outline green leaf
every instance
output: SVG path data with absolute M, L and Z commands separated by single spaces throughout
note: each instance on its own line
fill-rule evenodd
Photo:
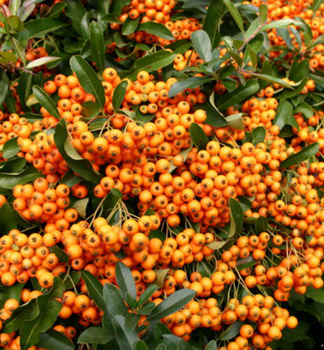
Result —
M 81 26 L 82 20 L 86 14 L 86 10 L 82 4 L 80 0 L 64 0 L 66 1 L 68 5 L 65 10 L 65 14 L 71 19 L 73 27 L 80 36 L 82 36 L 82 31 Z
M 65 252 L 58 246 L 56 245 L 52 247 L 52 251 L 58 258 L 61 263 L 63 263 L 67 264 L 69 262 L 69 258 L 66 252 Z
M 120 72 L 120 78 L 122 79 L 127 78 L 131 80 L 135 80 L 139 72 L 143 70 L 150 72 L 157 70 L 166 66 L 173 62 L 173 61 L 176 56 L 177 55 L 173 53 L 168 51 L 160 51 L 155 53 L 146 55 L 136 60 L 131 69 L 127 71 Z
M 39 313 L 39 307 L 37 303 L 35 298 L 27 303 L 15 309 L 10 318 L 4 322 L 4 324 L 2 330 L 4 332 L 10 333 L 18 330 L 22 325 L 25 321 L 27 321 L 35 319 Z
M 321 0 L 314 0 L 312 5 L 312 9 L 314 13 L 318 10 L 323 1 Z
M 89 294 L 96 304 L 102 311 L 106 311 L 106 304 L 103 298 L 103 287 L 102 285 L 97 278 L 90 273 L 90 272 L 83 270 L 82 272 L 81 270 L 81 275 L 86 285 L 89 292 Z
M 132 0 L 118 0 L 113 3 L 113 11 L 114 15 L 118 18 L 121 15 L 123 7 L 129 5 L 131 1 Z
M 295 165 L 307 160 L 312 157 L 316 155 L 319 151 L 319 145 L 318 143 L 314 143 L 307 146 L 297 153 L 288 157 L 287 159 L 280 164 L 280 169 L 288 168 Z
M 240 271 L 249 268 L 253 266 L 258 262 L 252 258 L 254 257 L 250 255 L 249 257 L 242 259 L 238 259 L 237 262 L 237 269 Z
M 262 126 L 260 127 L 256 127 L 252 132 L 252 136 L 253 144 L 256 145 L 259 143 L 265 142 L 264 141 L 266 134 L 266 129 Z
M 81 85 L 85 91 L 92 94 L 95 98 L 97 103 L 102 110 L 105 104 L 105 92 L 103 87 L 97 75 L 90 65 L 80 56 L 77 55 L 72 57 L 70 61 L 70 65 L 72 69 L 76 74 L 79 80 Z
M 23 63 L 24 67 L 26 64 L 26 57 L 24 48 L 20 42 L 16 38 L 12 37 L 11 40 L 12 47 L 15 53 L 16 53 Z
M 155 270 L 156 275 L 156 279 L 155 280 L 152 284 L 158 288 L 162 288 L 163 286 L 164 281 L 170 269 L 168 268 L 164 268 L 166 269 L 159 269 Z
M 265 217 L 261 216 L 259 217 L 258 217 L 255 223 L 255 231 L 258 235 L 259 234 L 266 231 L 268 228 L 268 221 Z
M 176 345 L 177 347 L 177 349 L 186 350 L 192 350 L 192 348 L 189 344 L 189 343 L 184 340 L 183 339 L 172 334 L 167 334 L 162 336 L 165 340 L 167 343 L 168 346 L 168 342 L 169 342 Z
M 35 345 L 39 341 L 40 337 L 40 333 L 47 331 L 55 322 L 60 311 L 62 307 L 62 304 L 56 300 L 52 300 L 63 296 L 63 291 L 65 290 L 64 285 L 62 281 L 59 277 L 55 277 L 52 289 L 47 293 L 40 296 L 35 300 L 38 305 L 39 313 L 36 318 L 24 322 L 21 327 L 21 338 L 20 345 L 22 350 L 27 350 L 31 346 Z
M 293 107 L 291 103 L 285 100 L 280 100 L 279 105 L 273 124 L 279 126 L 280 129 L 287 125 L 290 125 L 298 129 L 299 129 L 299 126 L 293 114 Z
M 311 287 L 309 288 L 308 288 L 305 294 L 307 298 L 309 298 L 319 303 L 324 304 L 324 290 L 322 289 L 316 289 Z
M 205 260 L 201 260 L 203 261 L 198 262 L 197 267 L 197 272 L 198 272 L 204 277 L 209 277 L 213 274 L 214 270 L 214 267 Z
M 251 72 L 248 73 L 251 74 L 251 75 L 256 77 L 256 78 L 264 80 L 271 83 L 275 83 L 286 88 L 293 90 L 293 87 L 287 83 L 282 80 L 283 79 L 276 78 L 276 77 L 264 74 L 257 73 Z
M 209 140 L 207 136 L 201 127 L 196 123 L 192 123 L 190 126 L 189 131 L 192 142 L 197 146 L 198 150 L 205 150 L 208 142 L 209 142 Z
M 177 95 L 179 93 L 187 89 L 193 89 L 197 87 L 201 87 L 204 84 L 208 83 L 212 81 L 212 78 L 206 77 L 193 77 L 180 81 L 175 82 L 171 87 L 168 94 L 169 97 L 173 97 Z
M 46 110 L 49 114 L 58 119 L 61 119 L 60 115 L 57 108 L 55 104 L 51 98 L 43 89 L 38 86 L 33 86 L 33 92 L 37 100 Z
M 185 306 L 189 302 L 194 298 L 196 292 L 190 289 L 183 289 L 175 292 L 165 299 L 163 302 L 156 306 L 148 317 L 150 321 L 161 319 L 179 310 Z
M 86 212 L 87 206 L 89 202 L 89 198 L 85 198 L 80 200 L 79 200 L 74 203 L 71 207 L 77 210 L 78 214 L 83 218 L 87 217 L 86 216 Z
M 245 126 L 242 119 L 243 115 L 242 113 L 235 113 L 237 114 L 233 114 L 226 117 L 226 121 L 228 125 L 232 128 L 236 130 L 244 130 Z
M 1 70 L 0 73 L 0 106 L 3 103 L 7 95 L 9 88 L 9 79 L 5 71 L 6 70 Z
M 314 111 L 312 109 L 310 105 L 305 102 L 302 102 L 294 109 L 293 114 L 302 113 L 307 119 L 313 116 L 314 115 Z
M 237 198 L 239 202 L 239 204 L 240 204 L 243 211 L 244 212 L 245 212 L 250 209 L 251 209 L 252 205 L 251 201 L 246 197 L 244 196 L 238 196 Z
M 138 26 L 140 19 L 140 17 L 136 18 L 138 19 L 133 20 L 129 17 L 128 16 L 126 20 L 123 24 L 122 29 L 122 34 L 126 36 L 133 34 L 136 30 Z
M 112 102 L 114 109 L 115 112 L 117 112 L 121 105 L 124 99 L 126 92 L 126 90 L 128 86 L 128 82 L 126 80 L 121 82 L 120 82 L 118 86 L 115 89 L 113 93 Z
M 204 31 L 206 31 L 210 37 L 212 49 L 215 49 L 219 44 L 221 37 L 220 31 L 220 27 L 223 15 L 227 12 L 227 10 L 223 0 L 213 0 L 209 5 L 209 6 L 203 26 Z
M 229 93 L 225 94 L 219 98 L 218 102 L 218 106 L 217 106 L 219 110 L 224 110 L 239 103 L 244 100 L 248 97 L 256 93 L 259 89 L 259 85 L 256 79 L 250 79 L 246 84 L 245 86 L 241 85 L 233 91 Z
M 19 283 L 7 288 L 5 288 L 4 292 L 4 296 L 5 300 L 12 299 L 16 299 L 19 303 L 21 299 L 20 298 L 22 289 L 24 288 L 25 284 L 21 283 Z
M 47 56 L 35 60 L 27 64 L 26 68 L 29 69 L 37 67 L 44 65 L 46 65 L 48 63 L 54 62 L 62 58 L 58 57 Z
M 192 144 L 187 148 L 182 150 L 178 155 L 182 156 L 184 160 L 186 160 L 193 146 L 193 144 Z M 174 165 L 173 158 L 170 163 L 170 167 L 169 172 L 170 173 L 178 167 Z
M 12 211 L 8 203 L 4 203 L 0 209 L 0 224 L 1 230 L 3 233 L 4 234 L 8 234 L 10 230 L 15 229 L 17 228 L 17 224 Z
M 132 298 L 136 300 L 137 296 L 137 292 L 134 279 L 130 270 L 127 266 L 120 262 L 117 262 L 116 267 L 116 277 L 118 285 L 121 291 L 124 296 L 128 292 Z
M 230 325 L 220 337 L 219 339 L 222 340 L 229 340 L 235 337 L 235 336 L 239 334 L 239 331 L 244 322 L 241 321 L 236 321 L 234 324 Z
M 112 332 L 107 332 L 107 330 L 103 328 L 99 327 L 90 327 L 82 332 L 79 337 L 78 339 L 78 343 L 85 344 L 105 344 L 115 338 L 115 334 Z M 110 302 L 113 303 L 112 299 Z
M 38 171 L 38 170 L 33 167 L 29 167 L 19 173 L 0 173 L 0 188 L 13 189 L 16 185 L 21 184 L 25 184 L 28 182 L 34 181 L 36 178 L 43 177 Z
M 57 147 L 60 153 L 65 160 L 69 165 L 71 169 L 80 175 L 84 179 L 93 183 L 97 184 L 100 180 L 100 176 L 93 168 L 91 164 L 88 160 L 84 159 L 74 159 L 69 155 L 67 154 L 66 149 L 67 142 L 70 142 L 68 138 L 68 132 L 66 127 L 66 123 L 63 118 L 57 125 L 55 129 L 54 140 Z M 73 145 L 71 145 L 72 149 L 74 149 Z
M 3 156 L 5 159 L 9 159 L 13 157 L 18 153 L 20 152 L 20 149 L 17 142 L 18 137 L 16 137 L 9 140 L 4 144 L 2 154 L 3 152 Z
M 105 284 L 103 288 L 103 298 L 105 302 L 106 307 L 108 311 L 111 316 L 120 315 L 125 316 L 128 314 L 128 310 L 121 296 L 119 291 L 115 285 L 111 284 Z
M 268 8 L 265 4 L 261 4 L 259 8 L 259 23 L 262 24 L 267 21 L 268 15 Z
M 102 73 L 105 68 L 105 49 L 106 51 L 104 40 L 103 31 L 99 24 L 96 22 L 92 22 L 89 27 L 90 31 L 90 39 L 91 51 L 91 55 L 99 70 Z
M 194 48 L 200 57 L 202 59 L 206 62 L 207 62 L 211 61 L 212 57 L 212 50 L 211 41 L 206 31 L 202 30 L 194 31 L 191 35 L 191 40 L 194 47 Z
M 133 350 L 149 350 L 149 349 L 145 342 L 141 340 L 138 340 L 133 346 Z
M 302 90 L 305 86 L 308 80 L 308 79 L 306 76 L 297 87 L 296 86 L 294 90 L 285 90 L 279 94 L 278 94 L 276 98 L 280 100 L 286 100 L 296 96 L 299 95 Z
M 228 237 L 230 238 L 234 237 L 234 238 L 238 237 L 238 236 L 241 231 L 242 230 L 244 217 L 242 209 L 238 201 L 232 198 L 229 199 L 230 219 L 230 224 L 229 233 Z
M 16 173 L 22 170 L 26 164 L 27 163 L 26 159 L 22 158 L 18 158 L 16 159 L 11 159 L 0 163 L 0 172 L 15 173 Z
M 24 26 L 28 33 L 28 37 L 29 39 L 34 38 L 42 38 L 47 34 L 50 32 L 55 32 L 55 31 L 68 25 L 69 24 L 63 21 L 51 18 L 42 18 L 44 19 L 31 20 L 33 21 L 26 22 Z
M 224 3 L 230 13 L 235 21 L 241 32 L 244 33 L 244 29 L 243 20 L 239 12 L 236 8 L 231 0 L 223 0 Z
M 82 104 L 82 112 L 85 117 L 91 119 L 99 115 L 100 111 L 100 110 L 97 104 L 92 101 L 87 101 Z
M 66 288 L 66 290 L 72 289 L 75 285 L 77 285 L 81 278 L 81 276 L 80 272 L 75 271 L 71 271 L 73 272 L 70 272 L 68 277 L 65 281 L 64 284 Z
M 148 33 L 167 40 L 173 40 L 175 39 L 169 29 L 167 29 L 164 25 L 160 23 L 150 22 L 144 22 L 146 23 L 141 23 L 138 28 L 139 31 L 144 31 Z
M 82 180 L 82 178 L 74 174 L 74 173 L 71 169 L 66 172 L 62 179 L 62 183 L 67 185 L 67 186 L 71 187 L 81 182 Z
M 308 60 L 303 60 L 303 61 L 292 67 L 292 68 L 289 75 L 289 79 L 295 82 L 299 82 L 300 81 L 309 74 L 310 69 L 309 62 Z
M 216 241 L 212 242 L 206 245 L 211 249 L 214 250 L 218 250 L 224 247 L 228 242 L 229 241 Z
M 63 334 L 53 329 L 48 329 L 45 333 L 41 333 L 40 336 L 39 340 L 38 347 L 42 347 L 47 349 L 50 350 L 58 350 L 56 349 L 65 350 L 72 350 L 76 349 L 72 341 Z
M 295 20 L 291 19 L 280 19 L 282 20 L 273 21 L 267 24 L 260 29 L 260 31 L 266 31 L 271 29 L 282 28 L 288 27 L 290 25 L 298 25 L 299 22 Z
M 140 306 L 147 302 L 150 298 L 155 292 L 158 289 L 157 285 L 151 285 L 141 294 L 138 301 L 138 305 Z M 169 270 L 168 268 L 167 270 Z
M 154 329 L 154 338 L 155 340 L 159 340 L 164 334 L 171 334 L 171 332 L 169 328 L 164 324 L 160 322 L 157 322 Z
M 115 315 L 112 320 L 114 329 L 115 329 L 116 337 L 119 345 L 121 349 L 126 350 L 132 350 L 134 343 L 139 340 L 138 336 L 135 330 L 131 331 L 127 330 L 126 327 L 126 321 L 125 317 L 119 315 Z

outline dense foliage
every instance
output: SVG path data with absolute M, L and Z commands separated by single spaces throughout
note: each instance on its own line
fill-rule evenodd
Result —
M 11 349 L 186 350 L 317 349 L 323 344 L 324 308 L 323 272 L 324 268 L 324 109 L 324 5 L 321 0 L 262 0 L 240 1 L 218 0 L 0 0 L 0 348 Z

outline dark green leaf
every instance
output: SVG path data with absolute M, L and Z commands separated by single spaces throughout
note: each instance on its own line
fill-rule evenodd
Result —
M 205 150 L 208 142 L 209 142 L 209 140 L 207 136 L 201 127 L 196 123 L 192 123 L 190 126 L 189 131 L 192 142 L 197 146 L 198 150 Z
M 238 236 L 242 229 L 243 225 L 243 220 L 244 218 L 242 209 L 240 205 L 237 200 L 236 200 L 232 198 L 229 199 L 230 219 L 230 226 L 229 233 L 228 237 L 230 238 L 234 237 L 235 238 Z
M 128 83 L 127 81 L 121 81 L 114 91 L 112 99 L 112 102 L 115 112 L 119 109 L 123 101 L 125 96 Z
M 298 123 L 294 117 L 293 112 L 293 107 L 291 103 L 285 100 L 281 100 L 279 103 L 279 106 L 273 123 L 278 126 L 281 130 L 285 125 L 290 125 L 298 129 L 299 129 Z
M 304 77 L 308 75 L 310 69 L 309 62 L 308 60 L 304 60 L 302 61 L 293 67 L 294 68 L 290 71 L 289 78 L 289 79 L 295 82 L 297 82 L 301 81 Z
M 116 267 L 116 277 L 118 285 L 121 291 L 124 296 L 128 292 L 132 298 L 136 300 L 137 294 L 135 283 L 134 279 L 130 270 L 127 266 L 120 262 L 117 262 Z
M 5 300 L 12 299 L 16 299 L 19 303 L 21 299 L 21 292 L 25 285 L 26 284 L 20 283 L 18 283 L 8 288 L 5 288 L 4 292 L 4 296 Z
M 54 139 L 56 145 L 59 151 L 62 156 L 72 169 L 80 175 L 82 174 L 82 178 L 86 180 L 97 184 L 100 180 L 100 176 L 93 168 L 91 164 L 88 160 L 84 159 L 74 159 L 66 153 L 66 148 L 67 142 L 70 142 L 68 138 L 68 134 L 65 121 L 63 118 L 57 125 L 55 130 Z M 75 148 L 71 145 L 72 149 Z
M 309 118 L 313 116 L 314 115 L 314 111 L 312 109 L 310 105 L 305 102 L 301 102 L 294 110 L 293 114 L 301 113 L 307 118 Z
M 234 324 L 230 325 L 220 337 L 219 339 L 222 340 L 229 340 L 233 338 L 239 334 L 239 331 L 244 322 L 240 321 L 236 321 Z
M 192 348 L 189 344 L 189 343 L 184 340 L 183 339 L 172 334 L 167 334 L 162 336 L 168 344 L 168 342 L 169 342 L 176 345 L 178 349 L 185 350 L 192 350 Z
M 244 196 L 238 196 L 237 198 L 239 202 L 239 204 L 240 204 L 243 211 L 244 212 L 245 212 L 250 209 L 251 209 L 252 205 L 251 201 L 246 197 Z
M 66 172 L 62 179 L 62 183 L 67 185 L 67 186 L 71 187 L 81 182 L 82 180 L 82 178 L 74 174 L 74 173 L 71 169 L 67 172 Z
M 297 87 L 294 87 L 294 90 L 285 90 L 279 94 L 278 94 L 276 98 L 282 100 L 286 100 L 296 96 L 299 95 L 302 90 L 305 86 L 308 80 L 308 79 L 306 76 Z
M 96 304 L 102 311 L 106 311 L 106 306 L 105 302 L 103 298 L 103 287 L 102 285 L 97 278 L 90 273 L 90 272 L 83 270 L 82 272 L 81 270 L 81 275 L 86 285 L 89 292 L 89 294 Z
M 223 0 L 224 3 L 230 13 L 235 21 L 241 32 L 244 33 L 244 29 L 243 20 L 239 12 L 236 8 L 231 0 Z
M 214 250 L 218 250 L 224 247 L 228 242 L 229 241 L 216 241 L 212 242 L 206 245 L 211 249 Z
M 204 84 L 208 83 L 212 81 L 212 79 L 208 77 L 193 77 L 180 81 L 178 81 L 172 85 L 169 91 L 168 95 L 169 97 L 173 97 L 179 93 L 187 89 L 193 89 L 197 87 L 201 87 Z
M 105 102 L 105 92 L 103 87 L 97 75 L 90 65 L 80 56 L 73 56 L 70 61 L 70 65 L 72 69 L 76 74 L 79 80 L 81 85 L 85 91 L 92 94 L 95 98 L 98 105 L 103 109 Z
M 266 130 L 265 128 L 261 126 L 262 127 L 255 127 L 257 128 L 253 129 L 252 134 L 253 144 L 256 145 L 259 143 L 265 142 L 264 141 L 266 134 Z
M 307 146 L 297 153 L 288 157 L 287 159 L 280 164 L 280 169 L 288 168 L 297 164 L 299 164 L 304 161 L 316 155 L 316 154 L 319 150 L 319 145 L 318 143 L 314 143 Z
M 107 309 L 110 315 L 114 316 L 115 315 L 120 315 L 125 316 L 128 314 L 128 310 L 121 296 L 119 291 L 115 285 L 111 284 L 105 284 L 103 288 L 103 296 L 106 306 Z
M 249 257 L 242 259 L 238 259 L 237 262 L 237 268 L 239 271 L 250 268 L 250 267 L 254 266 L 257 262 L 256 259 L 255 261 L 251 255 Z
M 121 15 L 123 7 L 129 5 L 131 1 L 132 0 L 117 0 L 119 1 L 114 1 L 113 6 L 113 10 L 114 14 L 117 18 Z
M 38 86 L 33 86 L 33 92 L 38 102 L 46 109 L 49 114 L 58 119 L 60 119 L 60 115 L 57 108 L 55 104 L 49 95 L 42 89 Z
M 207 33 L 203 30 L 199 30 L 197 31 L 192 33 L 191 38 L 192 43 L 196 51 L 200 57 L 202 59 L 206 62 L 209 62 L 212 58 L 212 52 L 211 41 Z
M 264 31 L 266 31 L 271 29 L 282 28 L 288 27 L 290 25 L 298 25 L 299 22 L 295 20 L 291 19 L 280 19 L 282 20 L 272 21 L 264 26 L 259 30 Z
M 84 17 L 86 13 L 86 10 L 82 4 L 81 1 L 77 0 L 66 0 L 64 1 L 68 3 L 68 5 L 65 10 L 65 14 L 72 20 L 72 24 L 77 33 L 82 36 L 81 24 Z
M 20 41 L 13 37 L 11 38 L 11 42 L 14 52 L 16 53 L 23 63 L 23 65 L 26 65 L 26 57 L 23 45 L 20 42 Z
M 141 294 L 138 301 L 138 305 L 140 306 L 148 301 L 150 298 L 155 292 L 158 288 L 156 285 L 151 285 Z
M 5 71 L 6 70 L 1 70 L 0 73 L 0 104 L 1 106 L 6 97 L 9 89 L 9 80 L 7 75 Z
M 120 78 L 122 79 L 127 78 L 131 80 L 135 80 L 138 73 L 142 70 L 146 70 L 147 72 L 151 72 L 158 69 L 162 68 L 168 65 L 173 62 L 173 61 L 176 56 L 177 55 L 173 53 L 168 51 L 160 51 L 155 53 L 147 55 L 143 57 L 136 60 L 131 69 L 120 73 Z
M 133 34 L 138 26 L 140 19 L 140 17 L 136 18 L 138 19 L 133 20 L 129 17 L 128 16 L 126 20 L 123 24 L 122 29 L 122 34 L 126 36 Z
M 100 110 L 97 104 L 92 101 L 88 101 L 82 104 L 82 112 L 85 117 L 90 119 L 94 118 L 99 115 L 100 111 Z
M 25 23 L 25 28 L 28 32 L 28 37 L 29 39 L 34 38 L 42 38 L 47 34 L 50 32 L 55 32 L 55 31 L 68 25 L 66 22 L 52 18 L 42 18 L 44 19 L 39 19 L 30 21 Z
M 115 338 L 115 334 L 112 332 L 107 332 L 107 330 L 103 328 L 99 327 L 91 327 L 82 332 L 78 339 L 78 343 L 85 344 L 105 344 Z
M 126 350 L 132 350 L 132 348 L 135 342 L 139 340 L 138 336 L 135 330 L 131 331 L 131 332 L 126 330 L 126 322 L 125 317 L 119 315 L 115 315 L 113 318 L 113 326 L 115 330 L 117 340 L 119 345 L 121 349 Z
M 243 115 L 242 113 L 236 113 L 238 114 L 233 114 L 226 117 L 226 121 L 228 125 L 232 128 L 236 130 L 244 130 L 245 126 L 242 119 Z
M 58 245 L 52 247 L 52 251 L 58 258 L 60 262 L 67 264 L 69 262 L 69 258 L 67 254 L 67 253 L 64 252 Z
M 8 203 L 4 203 L 0 209 L 0 224 L 1 230 L 3 233 L 4 234 L 8 234 L 10 230 L 15 229 L 17 228 L 17 224 L 12 212 L 12 211 Z
M 133 346 L 133 350 L 149 350 L 149 349 L 145 342 L 141 340 L 138 340 Z
M 241 85 L 233 91 L 229 93 L 225 94 L 219 98 L 217 106 L 219 110 L 223 110 L 227 109 L 227 108 L 235 105 L 244 100 L 248 97 L 256 93 L 259 89 L 259 85 L 256 79 L 250 79 L 246 84 L 245 86 Z
M 227 10 L 225 5 L 223 1 L 221 0 L 214 0 L 210 3 L 204 23 L 203 28 L 208 34 L 210 38 L 211 42 L 212 49 L 218 47 L 221 38 L 220 29 L 221 21 L 223 16 L 226 12 Z
M 102 29 L 98 23 L 94 22 L 92 22 L 89 27 L 90 29 L 90 39 L 91 51 L 91 55 L 99 70 L 102 73 L 105 68 L 105 49 L 106 51 L 104 40 L 103 33 Z
M 172 34 L 164 25 L 160 23 L 150 22 L 144 22 L 146 23 L 141 23 L 138 28 L 139 31 L 144 31 L 148 33 L 167 40 L 174 40 L 174 38 Z
M 190 289 L 184 289 L 176 291 L 172 294 L 161 303 L 155 307 L 151 313 L 148 317 L 149 321 L 157 320 L 165 317 L 179 310 L 185 306 L 189 302 L 194 298 L 196 292 Z
M 3 152 L 3 156 L 5 159 L 9 159 L 13 157 L 19 153 L 20 151 L 20 149 L 17 142 L 18 137 L 16 137 L 9 140 L 4 144 L 2 154 Z
M 41 333 L 40 336 L 39 340 L 38 347 L 42 347 L 47 349 L 50 350 L 74 350 L 75 348 L 74 343 L 63 334 L 53 329 L 48 329 L 45 333 Z
M 75 202 L 71 207 L 77 210 L 77 211 L 80 216 L 80 217 L 85 218 L 86 216 L 86 210 L 89 202 L 89 198 L 84 198 Z

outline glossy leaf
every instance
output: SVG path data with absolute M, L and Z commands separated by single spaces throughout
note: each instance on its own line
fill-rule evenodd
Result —
M 137 294 L 135 283 L 134 279 L 130 270 L 127 266 L 120 262 L 117 262 L 116 267 L 116 277 L 118 285 L 123 295 L 124 295 L 128 292 L 132 298 L 136 300 Z
M 223 1 L 224 0 L 213 0 L 210 4 L 207 12 L 205 21 L 204 22 L 203 28 L 208 34 L 211 41 L 211 43 L 212 49 L 216 48 L 219 44 L 221 38 L 220 29 L 221 21 L 223 16 L 227 11 L 227 9 Z
M 76 74 L 79 80 L 81 85 L 85 91 L 92 94 L 95 98 L 98 105 L 103 109 L 105 102 L 105 92 L 103 87 L 97 75 L 93 69 L 82 57 L 77 55 L 72 57 L 70 61 L 70 65 L 72 69 Z
M 9 80 L 7 75 L 5 71 L 6 70 L 1 70 L 0 73 L 0 105 L 2 104 L 6 97 L 9 89 Z
M 227 108 L 235 105 L 244 100 L 248 97 L 256 93 L 259 89 L 259 85 L 256 79 L 250 79 L 246 84 L 245 86 L 241 85 L 233 91 L 225 94 L 219 98 L 217 106 L 219 110 L 223 110 L 227 109 Z
M 38 170 L 32 167 L 28 167 L 19 173 L 15 174 L 16 173 L 0 173 L 0 188 L 12 189 L 17 185 L 21 184 L 25 184 L 29 182 L 34 181 L 36 178 L 43 177 L 39 172 Z
M 196 123 L 192 123 L 190 126 L 189 131 L 192 142 L 197 146 L 198 150 L 205 150 L 208 142 L 209 142 L 209 140 L 203 129 Z
M 243 20 L 239 12 L 236 8 L 231 0 L 223 0 L 224 3 L 230 13 L 238 26 L 241 32 L 244 33 L 244 29 Z
M 307 160 L 312 157 L 316 155 L 316 154 L 319 150 L 319 145 L 318 143 L 314 143 L 307 146 L 297 153 L 288 157 L 287 159 L 282 162 L 281 161 L 280 167 L 281 169 L 288 168 L 295 165 Z
M 187 89 L 193 89 L 197 87 L 201 87 L 204 84 L 208 83 L 212 81 L 212 79 L 207 77 L 193 77 L 180 81 L 178 81 L 172 85 L 169 91 L 168 95 L 169 97 L 173 97 L 177 95 L 179 93 Z
M 144 22 L 146 23 L 141 23 L 138 28 L 139 31 L 144 31 L 148 33 L 167 40 L 174 40 L 174 38 L 172 34 L 169 29 L 166 28 L 163 24 L 154 22 Z
M 84 17 L 86 13 L 86 10 L 82 4 L 80 0 L 64 0 L 66 1 L 68 5 L 65 10 L 65 14 L 71 19 L 73 27 L 79 35 L 82 35 L 81 24 Z
M 157 320 L 165 317 L 179 310 L 183 307 L 194 298 L 196 292 L 190 289 L 185 289 L 176 291 L 172 294 L 161 303 L 155 307 L 151 313 L 148 317 L 149 321 Z
M 48 57 L 43 57 L 35 60 L 31 62 L 26 65 L 26 68 L 29 69 L 37 67 L 44 65 L 48 64 L 46 63 L 54 62 L 60 59 L 60 57 L 56 57 L 46 56 Z
M 124 81 L 120 82 L 119 84 L 114 91 L 112 99 L 112 102 L 115 112 L 119 109 L 123 101 L 125 96 L 128 83 L 125 79 Z
M 243 115 L 242 113 L 237 113 L 235 114 L 229 115 L 226 119 L 227 124 L 232 128 L 236 130 L 244 130 L 245 126 L 242 119 Z
M 90 31 L 90 39 L 91 51 L 91 55 L 99 70 L 102 73 L 105 68 L 105 49 L 106 51 L 104 40 L 103 32 L 100 26 L 97 22 L 92 22 L 89 27 Z
M 125 316 L 128 314 L 128 310 L 123 300 L 119 291 L 115 285 L 111 284 L 105 284 L 103 288 L 103 298 L 105 302 L 106 307 L 110 315 L 114 316 L 115 315 L 120 315 Z
M 129 5 L 131 1 L 132 0 L 118 0 L 113 3 L 113 9 L 114 15 L 118 18 L 122 12 L 123 7 Z
M 66 124 L 63 118 L 57 125 L 55 130 L 54 139 L 56 145 L 62 156 L 69 165 L 71 169 L 78 173 L 84 179 L 91 182 L 96 183 L 100 182 L 100 176 L 93 168 L 91 164 L 88 160 L 84 159 L 73 159 L 66 151 L 67 141 L 69 136 L 67 131 Z M 75 148 L 71 145 L 70 150 Z M 76 151 L 74 152 L 78 155 Z
M 100 327 L 91 327 L 86 329 L 81 333 L 81 334 L 78 339 L 78 343 L 85 344 L 105 344 L 115 338 L 115 334 L 113 332 L 109 332 L 105 329 Z
M 252 134 L 252 141 L 254 145 L 257 145 L 259 143 L 264 142 L 266 134 L 266 130 L 262 125 L 261 127 L 257 127 L 253 129 Z
M 299 126 L 293 114 L 293 107 L 291 103 L 285 100 L 280 100 L 278 108 L 273 124 L 279 126 L 280 129 L 287 125 L 290 125 L 298 129 L 299 129 Z
M 42 18 L 44 19 L 39 19 L 31 21 L 25 23 L 25 29 L 27 30 L 29 39 L 34 38 L 42 38 L 47 34 L 50 32 L 55 32 L 55 31 L 68 25 L 66 22 L 57 19 L 51 18 Z
M 90 272 L 84 270 L 80 272 L 83 279 L 84 280 L 88 290 L 91 297 L 99 308 L 103 311 L 107 310 L 106 309 L 106 305 L 105 302 L 103 298 L 103 287 L 97 278 L 90 273 Z
M 240 205 L 237 200 L 236 200 L 232 198 L 229 199 L 230 219 L 230 225 L 228 237 L 230 238 L 234 237 L 235 239 L 241 231 L 243 226 L 243 221 L 244 217 L 242 209 Z
M 135 61 L 135 62 L 130 70 L 124 71 L 119 74 L 121 79 L 127 78 L 131 80 L 135 80 L 138 73 L 142 70 L 146 70 L 147 72 L 151 72 L 158 69 L 162 68 L 168 65 L 173 62 L 173 61 L 176 56 L 177 55 L 173 53 L 168 51 L 160 51 L 155 53 L 147 55 Z
M 135 330 L 131 331 L 127 331 L 126 326 L 126 321 L 125 317 L 118 315 L 117 315 L 113 317 L 113 326 L 115 330 L 117 340 L 119 345 L 121 349 L 126 350 L 132 350 L 134 343 L 139 340 L 138 336 Z
M 55 104 L 51 98 L 43 89 L 38 86 L 33 86 L 33 92 L 37 100 L 46 110 L 49 114 L 58 119 L 60 119 L 60 115 L 57 108 Z
M 40 336 L 38 345 L 39 347 L 43 347 L 49 350 L 58 350 L 56 349 L 65 350 L 72 350 L 76 349 L 72 341 L 63 334 L 53 329 L 48 329 L 45 333 L 41 333 Z

